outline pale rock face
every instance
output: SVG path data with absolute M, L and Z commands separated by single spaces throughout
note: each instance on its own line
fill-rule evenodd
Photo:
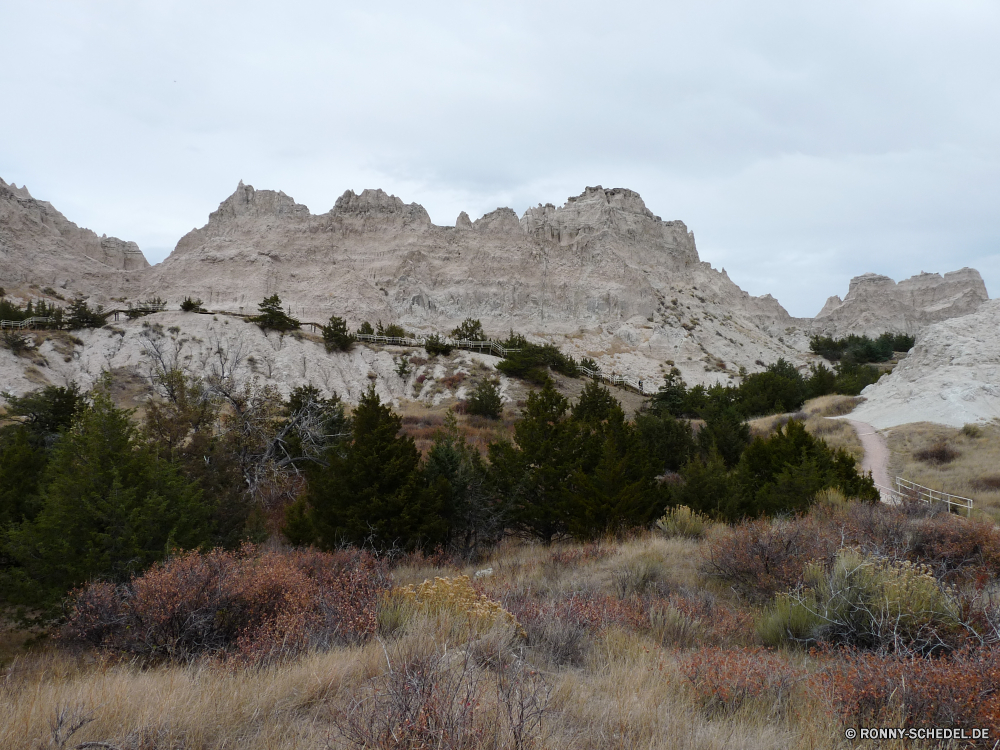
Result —
M 958 427 L 968 423 L 1000 418 L 1000 299 L 981 303 L 975 313 L 932 324 L 923 330 L 915 346 L 893 371 L 862 392 L 866 400 L 849 417 L 867 422 L 880 429 L 921 421 L 926 421 Z
M 93 297 L 96 301 L 103 302 L 114 296 L 132 296 L 138 292 L 140 272 L 150 267 L 136 244 L 105 235 L 100 237 L 90 230 L 78 227 L 46 202 L 33 198 L 25 187 L 18 188 L 0 179 L 0 285 L 10 291 L 34 284 L 41 287 L 55 287 L 67 293 Z
M 347 318 L 350 324 L 397 321 L 412 329 L 447 331 L 467 317 L 479 318 L 490 335 L 503 336 L 510 328 L 554 342 L 576 357 L 593 356 L 606 368 L 658 380 L 663 362 L 672 359 L 692 383 L 724 381 L 741 365 L 753 370 L 782 356 L 804 366 L 801 332 L 790 334 L 787 344 L 771 336 L 772 329 L 784 332 L 793 321 L 772 296 L 751 297 L 720 272 L 699 261 L 693 236 L 680 221 L 662 222 L 631 190 L 591 187 L 559 208 L 550 205 L 528 210 L 520 219 L 510 208 L 498 208 L 473 222 L 463 213 L 453 227 L 434 226 L 423 208 L 377 190 L 347 191 L 327 214 L 313 215 L 283 194 L 240 185 L 202 227 L 183 237 L 169 258 L 149 272 L 143 289 L 177 303 L 186 296 L 199 297 L 209 308 L 251 313 L 265 296 L 276 293 L 302 319 L 322 323 L 333 313 Z
M 165 262 L 150 269 L 135 244 L 80 229 L 46 203 L 0 180 L 0 286 L 36 284 L 82 293 L 105 305 L 112 296 L 136 299 L 160 296 L 174 306 L 190 295 L 211 309 L 254 314 L 262 299 L 275 293 L 303 321 L 322 323 L 335 313 L 352 325 L 393 321 L 417 332 L 448 331 L 469 316 L 481 320 L 488 335 L 504 336 L 511 328 L 539 341 L 550 341 L 576 358 L 593 357 L 605 371 L 659 381 L 667 367 L 677 366 L 689 384 L 727 382 L 742 365 L 752 372 L 783 357 L 803 369 L 814 358 L 806 354 L 811 334 L 881 333 L 886 330 L 917 332 L 930 323 L 974 311 L 988 296 L 976 270 L 920 275 L 899 283 L 871 273 L 853 279 L 846 298 L 831 297 L 815 319 L 792 318 L 770 294 L 754 298 L 698 257 L 694 236 L 681 221 L 664 221 L 650 211 L 634 190 L 589 187 L 560 206 L 542 204 L 519 217 L 509 208 L 499 208 L 474 221 L 463 211 L 453 227 L 434 226 L 424 208 L 378 190 L 346 191 L 328 213 L 315 215 L 281 191 L 259 190 L 241 183 L 200 228 L 185 234 Z
M 972 313 L 989 298 L 983 281 L 977 270 L 966 268 L 941 275 L 934 273 L 923 273 L 897 283 L 887 276 L 869 273 L 851 279 L 848 295 L 841 301 L 836 297 L 831 297 L 816 317 L 814 327 L 819 332 L 836 335 L 857 334 L 877 335 L 885 331 L 915 334 L 931 323 Z
M 84 390 L 91 388 L 107 369 L 147 377 L 154 373 L 154 349 L 166 364 L 198 378 L 230 372 L 241 383 L 257 378 L 261 384 L 272 385 L 286 398 L 295 387 L 313 384 L 326 396 L 335 393 L 349 403 L 356 403 L 372 383 L 383 402 L 399 406 L 402 400 L 434 400 L 435 382 L 475 362 L 492 369 L 498 358 L 462 351 L 454 352 L 446 368 L 439 364 L 430 373 L 426 364 L 403 377 L 398 374 L 398 361 L 404 349 L 355 347 L 349 352 L 327 353 L 322 342 L 260 330 L 257 326 L 235 318 L 176 312 L 163 312 L 132 321 L 122 320 L 106 328 L 75 331 L 74 336 L 83 343 L 67 352 L 66 342 L 45 341 L 39 348 L 35 360 L 47 362 L 26 371 L 25 360 L 0 347 L 0 382 L 5 390 L 19 396 L 46 383 L 63 386 L 75 381 Z M 502 395 L 506 396 L 511 383 L 498 372 Z M 422 384 L 416 381 L 421 374 L 426 375 Z

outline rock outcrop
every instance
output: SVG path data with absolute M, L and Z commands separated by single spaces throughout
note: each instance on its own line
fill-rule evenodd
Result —
M 983 281 L 977 270 L 967 268 L 943 274 L 923 273 L 897 283 L 887 276 L 869 273 L 853 278 L 847 295 L 842 302 L 837 296 L 829 298 L 823 308 L 814 320 L 814 327 L 817 331 L 840 336 L 852 333 L 874 335 L 887 331 L 915 334 L 932 323 L 972 313 L 989 298 Z
M 499 208 L 474 221 L 460 214 L 455 227 L 434 226 L 423 208 L 377 190 L 344 193 L 330 212 L 314 215 L 282 193 L 241 185 L 202 226 L 182 238 L 171 256 L 147 274 L 143 289 L 177 303 L 186 296 L 200 297 L 209 308 L 252 312 L 264 297 L 277 292 L 299 317 L 322 323 L 332 314 L 346 316 L 351 324 L 392 320 L 420 330 L 447 330 L 468 316 L 480 319 L 490 334 L 502 335 L 512 328 L 552 340 L 576 356 L 594 356 L 607 368 L 657 378 L 665 361 L 674 361 L 691 382 L 723 380 L 742 365 L 752 370 L 781 356 L 803 362 L 802 354 L 770 333 L 783 331 L 792 320 L 773 297 L 750 297 L 722 273 L 699 261 L 694 238 L 681 221 L 663 221 L 648 210 L 637 192 L 591 186 L 558 208 L 551 204 L 527 210 L 521 218 L 510 208 Z
M 29 286 L 50 287 L 74 294 L 93 296 L 102 302 L 113 296 L 127 296 L 138 291 L 141 273 L 149 264 L 136 244 L 105 235 L 100 236 L 71 222 L 49 203 L 35 199 L 24 186 L 9 185 L 0 178 L 0 285 L 10 291 Z
M 891 373 L 864 390 L 862 394 L 867 400 L 849 416 L 869 423 L 880 429 L 913 422 L 927 421 L 958 427 L 967 423 L 1000 418 L 1000 299 L 980 303 L 977 312 L 930 325 L 922 331 L 913 350 Z

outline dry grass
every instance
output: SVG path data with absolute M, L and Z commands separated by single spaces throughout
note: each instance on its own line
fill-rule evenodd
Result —
M 891 476 L 900 476 L 922 485 L 972 499 L 976 510 L 995 521 L 1000 521 L 1000 423 L 977 425 L 978 430 L 964 430 L 928 423 L 916 423 L 893 428 L 889 434 L 888 443 L 891 453 L 889 470 Z M 948 451 L 954 454 L 951 460 L 941 461 L 936 457 L 948 455 Z
M 523 663 L 545 710 L 534 748 L 711 748 L 841 747 L 839 723 L 809 690 L 795 690 L 779 712 L 765 702 L 750 703 L 730 713 L 706 712 L 679 666 L 688 651 L 663 647 L 648 627 L 635 628 L 622 625 L 587 626 L 575 660 L 552 661 L 551 643 L 540 642 L 537 622 L 525 641 L 487 634 L 476 641 L 461 640 L 462 624 L 439 612 L 432 616 L 412 616 L 399 631 L 363 646 L 341 647 L 262 668 L 206 661 L 185 665 L 139 666 L 89 652 L 77 653 L 52 647 L 19 657 L 0 679 L 0 748 L 75 747 L 86 742 L 108 742 L 121 749 L 322 748 L 361 747 L 346 740 L 340 731 L 348 710 L 357 710 L 358 699 L 391 682 L 393 670 L 430 661 L 438 665 L 442 685 L 471 673 L 489 688 L 500 663 Z M 579 596 L 636 607 L 646 597 L 705 588 L 698 569 L 702 541 L 647 534 L 599 544 L 544 546 L 508 541 L 484 564 L 494 572 L 475 581 L 478 589 L 495 600 L 571 601 Z M 397 584 L 476 570 L 416 562 L 393 572 Z M 479 748 L 517 748 L 509 733 L 460 747 Z M 487 692 L 479 709 L 502 724 L 502 703 Z M 802 655 L 779 655 L 775 658 L 800 666 Z M 546 634 L 550 639 L 567 636 L 557 629 Z M 83 725 L 69 737 L 67 733 L 81 719 Z
M 864 454 L 864 449 L 855 431 L 846 421 L 830 418 L 848 414 L 859 402 L 860 398 L 838 395 L 827 395 L 807 401 L 798 412 L 767 416 L 752 420 L 749 424 L 754 435 L 766 436 L 792 418 L 803 420 L 806 430 L 811 434 L 821 438 L 833 449 L 843 449 L 853 456 L 859 467 Z

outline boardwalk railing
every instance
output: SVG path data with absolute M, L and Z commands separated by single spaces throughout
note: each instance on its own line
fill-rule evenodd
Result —
M 600 370 L 577 365 L 577 371 L 583 375 L 615 386 L 629 389 L 644 395 L 651 395 L 655 390 L 647 390 L 646 384 L 642 379 L 625 376 L 607 375 Z M 504 358 L 511 354 L 518 353 L 521 349 L 504 347 L 496 341 L 457 339 L 445 337 L 440 340 L 445 344 L 454 348 L 485 352 Z M 401 346 L 424 347 L 428 337 L 390 337 L 373 334 L 355 334 L 357 340 L 372 343 Z
M 581 374 L 611 385 L 632 390 L 642 395 L 652 395 L 657 389 L 648 390 L 643 379 L 626 376 L 608 375 L 599 370 L 577 365 L 577 371 Z M 504 358 L 521 351 L 517 348 L 508 348 L 495 341 L 483 340 L 454 339 L 449 337 L 441 337 L 441 342 L 453 348 L 487 353 Z M 382 335 L 356 333 L 355 338 L 359 341 L 377 344 L 414 347 L 425 347 L 428 337 L 390 337 Z M 144 303 L 125 309 L 118 309 L 100 313 L 106 319 L 113 316 L 114 320 L 118 320 L 119 314 L 147 314 L 161 311 L 166 308 L 166 303 Z M 21 329 L 56 323 L 54 318 L 33 317 L 22 321 L 0 321 L 0 329 Z M 301 326 L 310 326 L 314 331 L 322 329 L 322 324 L 302 321 Z M 252 317 L 244 314 L 216 311 L 211 314 L 222 314 L 245 318 Z
M 897 504 L 903 501 L 919 501 L 927 504 L 942 503 L 947 505 L 950 512 L 955 513 L 964 513 L 970 517 L 973 506 L 973 500 L 923 486 L 901 477 L 896 477 L 893 488 L 876 485 L 880 492 L 883 501 Z
M 4 320 L 0 321 L 0 330 L 5 329 L 12 329 L 19 330 L 29 328 L 33 328 L 50 324 L 55 323 L 55 319 L 50 317 L 37 317 L 37 316 L 18 321 Z
M 442 343 L 454 348 L 484 352 L 487 351 L 496 356 L 505 358 L 510 354 L 521 352 L 519 348 L 507 348 L 495 341 L 485 340 L 452 339 L 448 337 L 440 338 Z M 390 345 L 420 347 L 424 347 L 429 337 L 390 337 L 374 334 L 363 334 L 359 333 L 354 336 L 360 341 Z
M 656 390 L 647 390 L 644 380 L 627 376 L 606 375 L 599 369 L 591 369 L 578 364 L 577 371 L 591 378 L 616 386 L 633 390 L 643 395 L 650 395 L 656 392 Z

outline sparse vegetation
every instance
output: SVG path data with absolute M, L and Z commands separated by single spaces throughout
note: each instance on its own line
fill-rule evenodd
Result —
M 840 361 L 856 365 L 890 360 L 894 352 L 907 352 L 915 345 L 915 338 L 911 335 L 886 332 L 874 339 L 853 334 L 839 339 L 829 337 L 815 336 L 810 339 L 810 349 L 830 361 Z
M 333 314 L 325 326 L 322 326 L 321 331 L 327 352 L 336 351 L 349 351 L 357 340 L 356 337 L 348 332 L 346 321 L 343 319 Z
M 204 312 L 203 303 L 201 299 L 194 299 L 187 295 L 181 303 L 180 308 L 183 312 Z
M 282 310 L 280 297 L 276 293 L 262 301 L 259 305 L 259 315 L 248 318 L 250 322 L 257 324 L 262 330 L 275 330 L 281 332 L 294 330 L 300 328 L 300 322 Z
M 466 401 L 465 410 L 469 415 L 477 415 L 493 419 L 498 419 L 502 416 L 503 408 L 503 402 L 501 394 L 499 380 L 487 378 L 480 381 L 480 382 Z
M 846 439 L 824 415 L 842 413 L 854 400 L 830 395 L 801 405 L 802 412 L 748 423 L 734 404 L 705 409 L 692 423 L 661 402 L 629 420 L 606 388 L 589 380 L 572 403 L 547 382 L 502 422 L 407 406 L 401 418 L 370 390 L 349 416 L 340 400 L 306 386 L 283 399 L 271 388 L 221 377 L 192 378 L 164 366 L 155 376 L 157 395 L 145 406 L 141 426 L 100 394 L 57 388 L 14 401 L 0 435 L 0 578 L 6 611 L 28 591 L 50 606 L 23 612 L 53 637 L 4 669 L 0 707 L 0 744 L 243 747 L 389 747 L 399 739 L 428 746 L 554 748 L 601 745 L 607 737 L 628 746 L 673 747 L 680 730 L 707 747 L 838 746 L 845 728 L 868 720 L 914 727 L 930 716 L 957 722 L 995 720 L 983 695 L 997 677 L 1000 618 L 991 593 L 1000 575 L 1000 534 L 991 523 L 939 513 L 931 507 L 879 505 L 850 455 L 819 438 Z M 926 471 L 955 472 L 995 444 L 990 424 L 978 436 L 957 430 L 922 433 L 903 453 Z M 913 455 L 941 439 L 959 453 L 949 464 L 925 464 Z M 967 478 L 1000 489 L 995 468 Z M 0 642 L 0 660 L 19 647 L 13 638 Z M 772 393 L 768 379 L 749 394 Z

